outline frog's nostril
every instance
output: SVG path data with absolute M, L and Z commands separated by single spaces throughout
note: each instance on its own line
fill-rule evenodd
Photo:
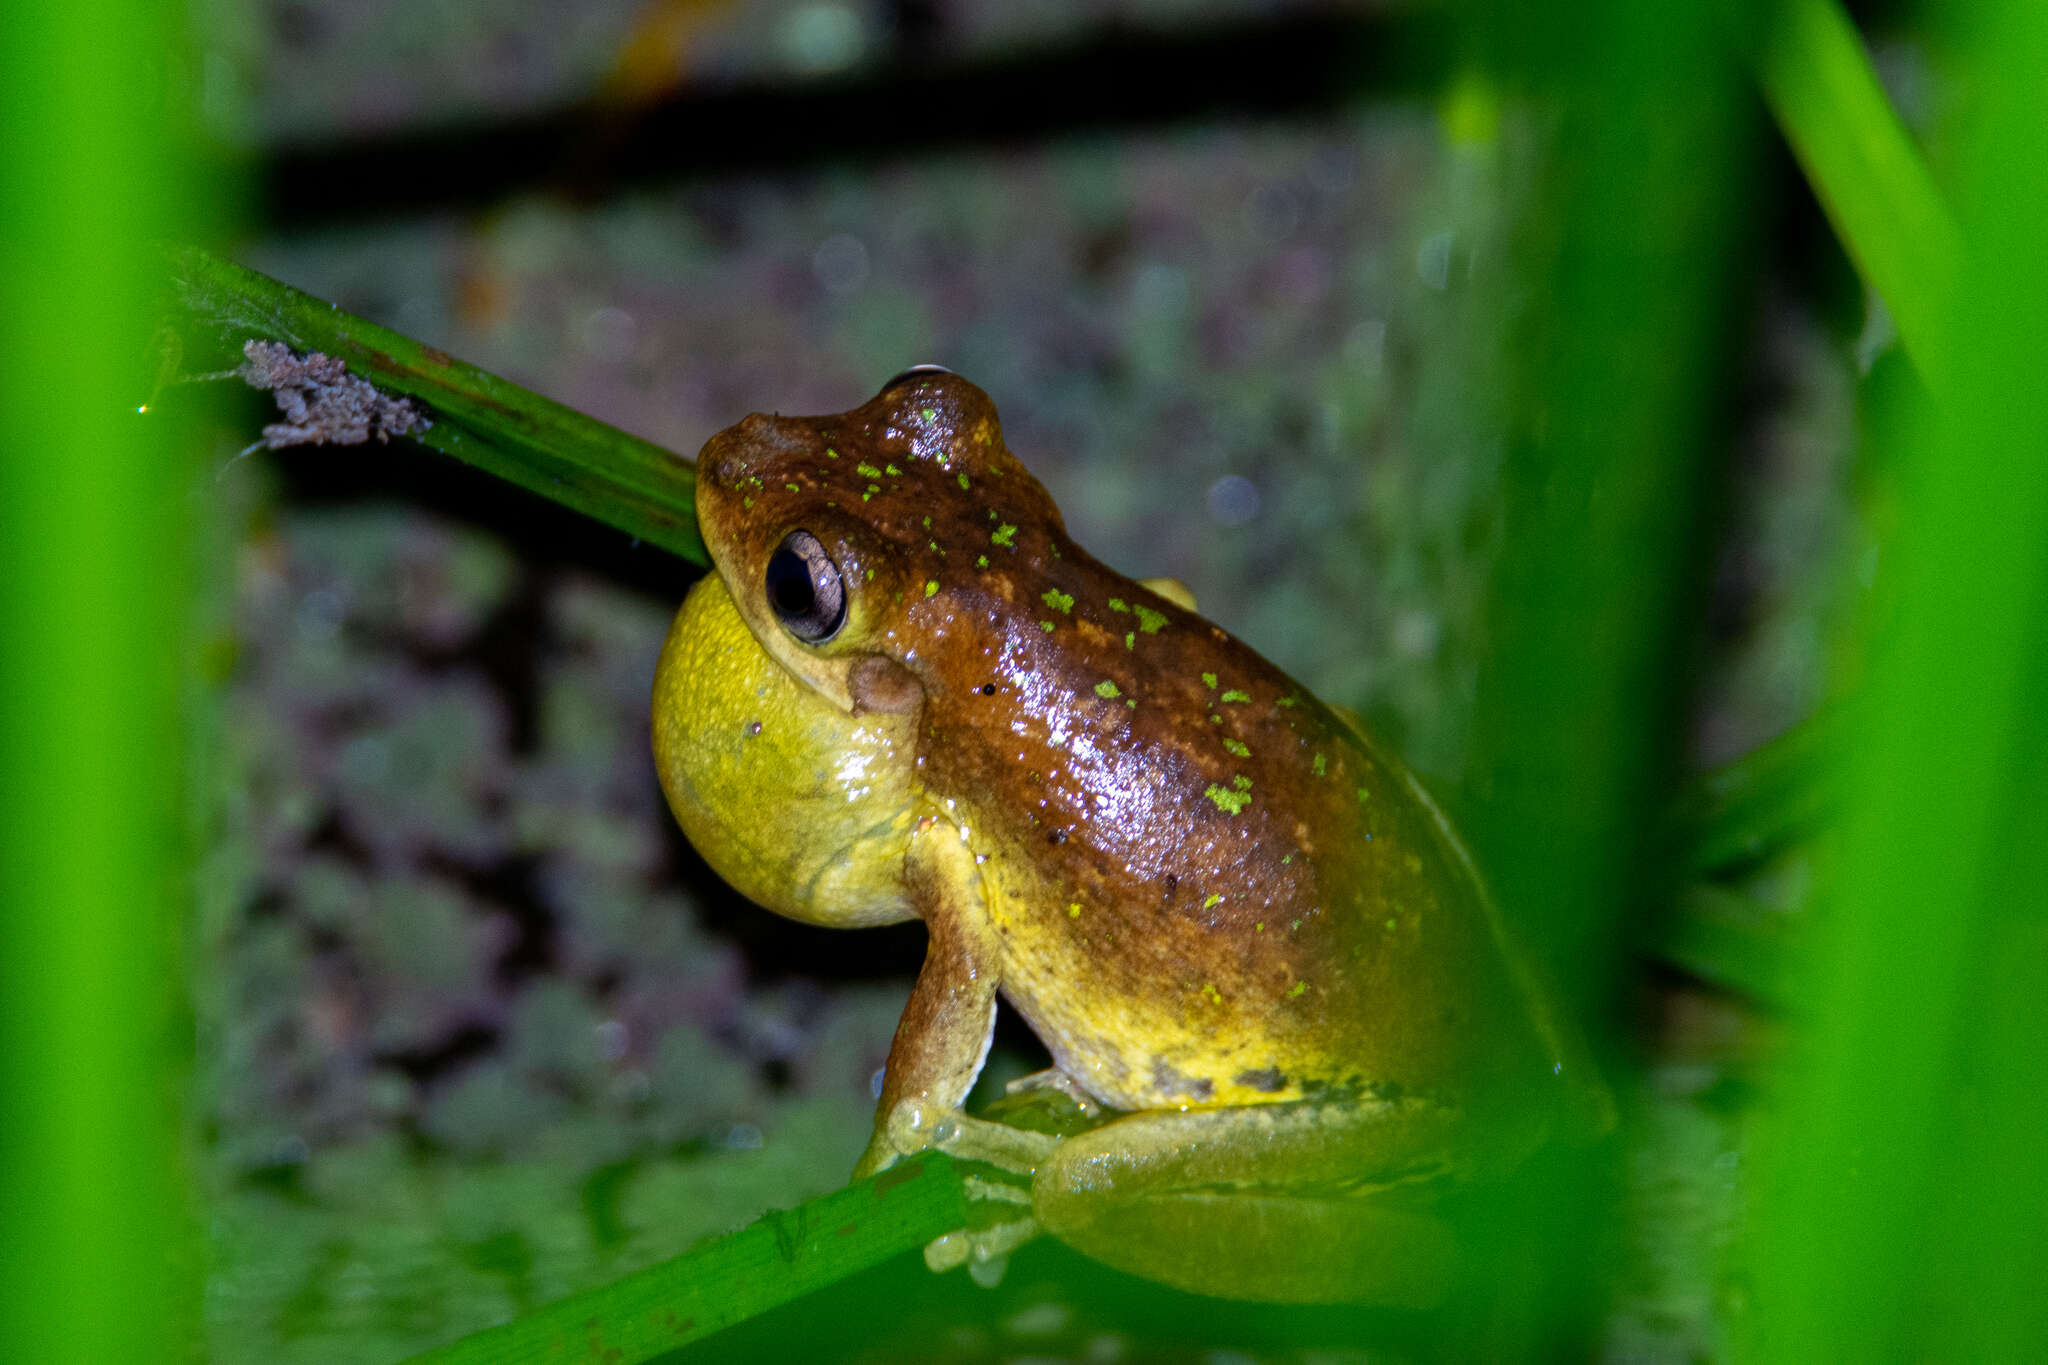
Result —
M 714 477 L 719 483 L 728 485 L 736 483 L 742 471 L 737 461 L 729 458 L 718 462 L 714 469 Z

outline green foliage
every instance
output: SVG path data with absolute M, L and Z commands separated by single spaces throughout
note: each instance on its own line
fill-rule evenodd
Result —
M 152 1362 L 190 1334 L 191 1266 L 177 1156 L 182 977 L 175 948 L 187 895 L 179 682 L 188 605 L 181 447 L 138 414 L 155 270 L 143 243 L 180 212 L 151 67 L 165 38 L 151 4 L 88 1 L 77 6 L 6 6 L 0 17 L 0 327 L 7 360 L 0 373 L 0 851 L 0 1196 L 6 1249 L 0 1256 L 0 1341 L 15 1360 Z
M 1779 1080 L 1759 1198 L 1757 1354 L 1764 1359 L 2023 1359 L 2038 1353 L 2048 1327 L 2040 1286 L 2048 1280 L 2048 1173 L 2040 1138 L 2048 1123 L 2048 1054 L 2040 1047 L 2040 1002 L 2048 996 L 2048 868 L 2039 831 L 2048 826 L 2048 636 L 2048 389 L 2039 378 L 2040 341 L 2048 334 L 2048 265 L 2039 236 L 2048 216 L 2048 126 L 2038 74 L 2048 67 L 2048 12 L 2036 4 L 1973 4 L 1954 17 L 1972 61 L 1975 124 L 1958 160 L 1964 254 L 1954 291 L 1935 290 L 1926 334 L 1939 351 L 1937 396 L 1880 435 L 1897 474 L 1897 527 L 1880 587 L 1886 610 L 1871 646 L 1870 682 L 1842 761 L 1842 811 L 1818 926 L 1798 979 L 1800 1042 Z

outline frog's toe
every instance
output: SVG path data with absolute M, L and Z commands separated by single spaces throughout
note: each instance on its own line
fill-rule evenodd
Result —
M 1042 1230 L 1034 1217 L 1027 1217 L 984 1227 L 960 1229 L 935 1239 L 925 1247 L 924 1258 L 929 1269 L 937 1274 L 965 1266 L 977 1284 L 991 1289 L 1000 1283 L 1012 1252 L 1040 1235 Z
M 871 1155 L 877 1148 L 906 1154 L 930 1147 L 959 1158 L 979 1161 L 1019 1175 L 1031 1175 L 1059 1144 L 1058 1138 L 968 1116 L 957 1109 L 936 1107 L 909 1101 L 896 1104 L 886 1115 L 870 1148 Z
M 1005 1087 L 1006 1096 L 1056 1095 L 1065 1097 L 1083 1119 L 1095 1120 L 1103 1113 L 1102 1105 L 1071 1075 L 1057 1067 L 1052 1067 L 1008 1081 Z

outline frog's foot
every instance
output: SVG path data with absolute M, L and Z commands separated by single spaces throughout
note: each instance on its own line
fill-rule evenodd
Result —
M 1059 1138 L 969 1116 L 956 1108 L 938 1107 L 917 1101 L 897 1103 L 878 1127 L 876 1143 L 904 1156 L 920 1150 L 938 1150 L 956 1158 L 982 1162 L 1019 1176 L 1031 1176 L 1059 1144 Z M 863 1158 L 863 1166 L 870 1166 L 869 1158 Z
M 927 1268 L 938 1274 L 965 1266 L 976 1283 L 994 1289 L 1003 1277 L 1010 1253 L 1040 1235 L 1044 1229 L 1030 1213 L 1029 1190 L 1012 1184 L 969 1176 L 963 1182 L 969 1205 L 970 1225 L 932 1240 L 923 1250 Z
M 1051 1092 L 1068 1098 L 1082 1117 L 1093 1121 L 1102 1115 L 1103 1106 L 1070 1075 L 1056 1066 L 1011 1080 L 1005 1087 L 1006 1096 L 1023 1096 L 1041 1092 Z

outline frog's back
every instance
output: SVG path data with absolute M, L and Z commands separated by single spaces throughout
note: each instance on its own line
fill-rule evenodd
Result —
M 1054 528 L 1028 588 L 998 573 L 979 599 L 955 603 L 976 628 L 943 636 L 927 696 L 926 784 L 969 805 L 1008 959 L 1004 988 L 1072 1075 L 1119 1108 L 1236 1104 L 1484 1081 L 1493 1060 L 1513 1069 L 1540 1067 L 1521 999 L 1463 852 L 1414 779 L 1269 662 L 1218 628 L 1096 563 Z

